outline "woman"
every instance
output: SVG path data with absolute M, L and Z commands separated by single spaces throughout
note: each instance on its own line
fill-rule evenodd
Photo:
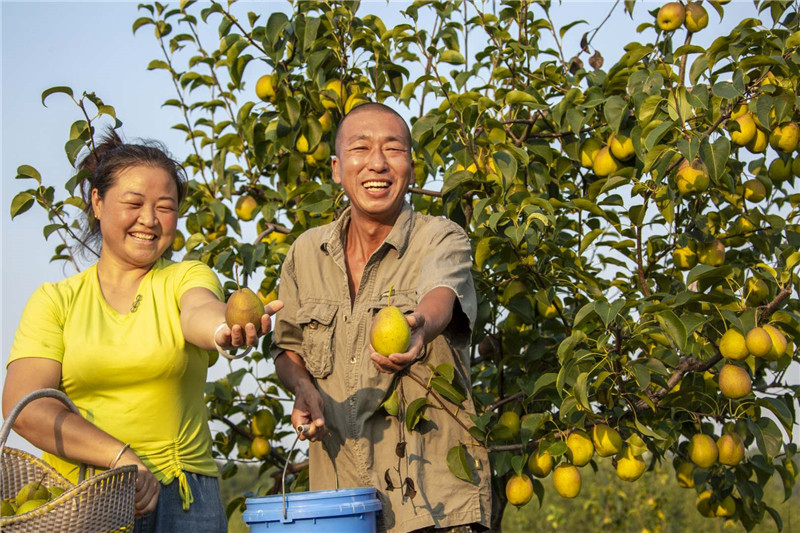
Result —
M 100 240 L 99 260 L 87 270 L 57 283 L 44 283 L 26 305 L 12 346 L 3 393 L 4 416 L 26 393 L 43 388 L 61 388 L 79 407 L 84 417 L 70 413 L 60 401 L 40 398 L 24 409 L 14 425 L 17 432 L 46 453 L 42 458 L 75 482 L 79 463 L 108 468 L 134 464 L 138 470 L 135 498 L 136 531 L 190 531 L 194 533 L 227 531 L 227 524 L 219 493 L 216 464 L 213 460 L 204 395 L 209 350 L 225 351 L 243 345 L 255 346 L 258 340 L 255 325 L 227 327 L 221 285 L 210 267 L 194 260 L 176 263 L 163 258 L 175 238 L 179 206 L 186 193 L 184 170 L 156 144 L 124 144 L 112 130 L 78 167 L 91 172 L 82 189 L 86 207 L 86 245 Z M 261 318 L 261 331 L 271 329 L 271 315 L 283 306 L 274 301 Z

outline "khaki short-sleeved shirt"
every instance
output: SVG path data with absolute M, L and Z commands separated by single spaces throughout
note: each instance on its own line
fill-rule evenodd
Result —
M 330 433 L 322 442 L 310 445 L 310 490 L 334 489 L 339 488 L 370 486 L 377 488 L 383 507 L 380 528 L 397 533 L 431 526 L 446 527 L 472 523 L 490 524 L 490 466 L 485 448 L 467 445 L 474 474 L 472 482 L 461 481 L 450 472 L 445 459 L 450 448 L 461 443 L 474 443 L 474 439 L 444 411 L 430 407 L 425 413 L 428 419 L 411 432 L 379 407 L 393 384 L 394 375 L 378 372 L 369 356 L 369 329 L 374 315 L 387 305 L 387 295 L 392 287 L 391 303 L 405 313 L 413 311 L 421 298 L 434 287 L 450 287 L 458 297 L 453 319 L 445 331 L 425 348 L 422 360 L 412 365 L 411 372 L 425 380 L 431 375 L 427 366 L 448 363 L 455 367 L 456 379 L 470 395 L 469 346 L 477 304 L 470 271 L 471 261 L 469 240 L 460 226 L 446 219 L 419 214 L 406 204 L 390 234 L 367 262 L 355 300 L 351 305 L 342 239 L 349 222 L 349 209 L 334 223 L 307 231 L 292 246 L 282 268 L 279 296 L 286 306 L 276 315 L 271 353 L 275 358 L 287 349 L 300 354 L 324 401 L 324 413 Z M 407 403 L 424 396 L 426 391 L 407 376 L 401 381 Z M 396 488 L 409 476 L 418 492 L 414 498 L 404 498 L 402 489 L 387 490 L 386 472 Z M 457 414 L 469 426 L 469 413 L 475 413 L 470 396 Z M 397 458 L 396 445 L 403 440 L 407 443 L 405 458 Z

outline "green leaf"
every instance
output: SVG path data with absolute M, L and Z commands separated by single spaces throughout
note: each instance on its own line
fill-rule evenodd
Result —
M 133 22 L 132 28 L 132 32 L 135 34 L 137 30 L 143 26 L 147 25 L 154 24 L 154 21 L 150 18 L 142 17 Z
M 518 90 L 512 90 L 507 93 L 505 97 L 506 103 L 511 105 L 516 104 L 530 102 L 535 102 L 537 101 L 535 97 L 526 92 Z
M 551 417 L 550 413 L 529 413 L 531 414 L 524 415 L 521 420 L 521 428 L 529 431 L 531 435 L 536 433 L 542 426 Z
M 779 398 L 763 397 L 756 400 L 756 404 L 770 410 L 779 420 L 789 434 L 793 432 L 794 418 L 791 408 L 786 403 L 787 397 L 786 396 Z M 789 405 L 791 405 L 792 399 L 788 396 Z
M 34 202 L 34 196 L 28 191 L 24 191 L 17 194 L 12 201 L 10 209 L 10 212 L 12 220 L 18 215 L 28 211 L 32 206 Z
M 39 184 L 41 184 L 41 176 L 39 172 L 33 167 L 28 165 L 22 165 L 17 168 L 17 175 L 15 179 L 33 179 Z
M 422 418 L 425 408 L 429 406 L 430 404 L 427 399 L 423 397 L 415 400 L 409 404 L 406 410 L 406 426 L 408 431 L 412 431 L 417 425 Z
M 464 394 L 455 387 L 444 378 L 438 375 L 431 380 L 431 386 L 433 390 L 453 403 L 460 406 L 466 398 Z
M 45 102 L 46 98 L 53 94 L 57 93 L 61 93 L 66 94 L 71 97 L 73 97 L 73 92 L 71 88 L 66 86 L 57 86 L 46 89 L 41 96 L 42 103 L 46 108 Z
M 721 98 L 728 99 L 732 99 L 737 98 L 742 95 L 731 82 L 725 81 L 715 83 L 712 87 L 712 94 Z
M 589 377 L 589 372 L 583 372 L 578 377 L 573 388 L 573 394 L 579 405 L 587 411 L 591 411 L 588 399 L 588 386 L 587 382 Z
M 574 320 L 573 327 L 578 327 L 591 313 L 595 311 L 595 303 L 594 301 L 584 305 L 576 314 Z
M 706 166 L 708 170 L 709 176 L 712 181 L 718 181 L 725 172 L 730 153 L 730 143 L 727 137 L 721 136 L 712 144 L 706 139 L 701 143 L 700 150 L 700 158 Z
M 435 367 L 435 372 L 447 380 L 448 383 L 452 383 L 455 377 L 455 370 L 453 365 L 447 363 L 443 363 Z
M 465 445 L 461 444 L 450 448 L 447 454 L 447 464 L 450 471 L 458 478 L 468 482 L 472 482 L 472 471 L 467 461 Z
M 747 423 L 748 429 L 755 438 L 757 447 L 762 454 L 770 461 L 779 454 L 782 446 L 782 435 L 781 431 L 775 423 L 769 418 L 763 417 L 756 421 L 748 418 Z
M 606 120 L 614 133 L 619 133 L 620 126 L 627 113 L 627 102 L 619 96 L 614 95 L 608 98 L 604 106 L 604 113 Z
M 448 63 L 454 65 L 461 65 L 465 63 L 465 59 L 461 53 L 455 50 L 445 50 L 440 53 L 438 58 L 440 62 Z
M 687 342 L 687 332 L 684 325 L 675 313 L 670 310 L 665 310 L 656 314 L 657 321 L 668 336 L 680 350 L 684 350 Z

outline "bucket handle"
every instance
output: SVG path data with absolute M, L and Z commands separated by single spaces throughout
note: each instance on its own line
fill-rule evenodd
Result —
M 301 435 L 306 434 L 309 428 L 305 425 L 300 424 L 295 428 L 297 434 L 293 443 L 288 453 L 284 467 L 281 481 L 282 497 L 283 519 L 285 522 L 287 519 L 286 490 L 285 479 L 287 470 L 291 459 L 291 455 L 300 438 Z M 335 483 L 335 487 L 338 491 L 339 485 L 338 472 L 334 464 Z M 326 442 L 324 439 L 322 442 L 324 447 Z
M 18 401 L 9 413 L 0 429 L 0 455 L 1 455 L 13 425 L 23 408 L 35 400 L 48 397 L 58 399 L 73 413 L 82 416 L 78 408 L 65 393 L 59 390 L 51 388 L 45 388 L 30 392 Z M 79 483 L 84 481 L 86 477 L 87 465 L 81 462 L 79 472 Z M 90 475 L 93 475 L 93 468 L 91 468 Z

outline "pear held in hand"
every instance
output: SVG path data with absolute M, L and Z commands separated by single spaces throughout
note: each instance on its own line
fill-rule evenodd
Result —
M 404 353 L 409 349 L 411 332 L 405 316 L 396 306 L 388 306 L 377 313 L 373 321 L 370 333 L 370 340 L 372 345 L 376 352 L 387 357 L 394 353 Z
M 228 300 L 225 315 L 226 323 L 231 329 L 235 325 L 240 325 L 244 330 L 246 323 L 252 323 L 255 327 L 258 335 L 262 335 L 261 326 L 261 318 L 264 313 L 264 308 L 258 296 L 251 290 L 247 288 L 240 288 L 232 293 Z

